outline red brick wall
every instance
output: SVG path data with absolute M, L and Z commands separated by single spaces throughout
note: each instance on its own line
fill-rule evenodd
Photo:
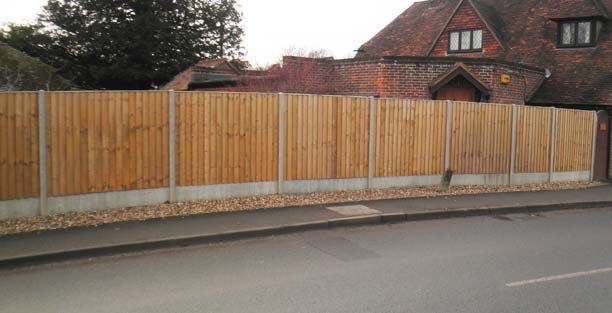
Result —
M 468 1 L 464 1 L 447 27 L 442 34 L 439 40 L 430 54 L 432 56 L 445 56 L 448 54 L 449 36 L 449 31 L 457 30 L 482 29 L 483 34 L 482 53 L 477 53 L 461 54 L 462 57 L 482 57 L 493 58 L 498 56 L 503 50 L 498 41 L 494 37 Z
M 334 68 L 332 64 L 323 59 L 318 59 L 286 56 L 283 59 L 283 66 L 281 71 L 270 73 L 269 77 L 243 77 L 237 82 L 237 86 L 233 86 L 214 88 L 208 88 L 204 90 L 236 92 L 279 92 L 294 93 L 317 94 L 333 94 L 333 88 L 328 83 L 333 75 Z
M 408 63 L 394 63 L 382 65 L 384 69 L 384 87 L 381 91 L 381 97 L 417 98 L 431 99 L 431 95 L 429 91 L 429 83 L 437 78 L 452 68 L 455 64 L 451 63 L 412 62 Z
M 540 72 L 492 63 L 465 64 L 473 74 L 488 87 L 492 90 L 489 102 L 502 103 L 524 104 L 527 97 L 533 93 L 539 84 L 542 76 Z M 429 91 L 429 83 L 442 75 L 455 66 L 453 62 L 411 62 L 407 63 L 384 64 L 384 81 L 383 86 L 380 90 L 380 96 L 387 97 L 414 98 L 431 98 Z M 510 84 L 501 84 L 500 77 L 503 73 L 511 76 Z
M 290 57 L 285 59 L 282 72 L 276 79 L 257 81 L 246 81 L 236 87 L 230 87 L 221 89 L 229 91 L 277 92 L 339 95 L 352 95 L 386 97 L 431 99 L 429 84 L 450 70 L 457 64 L 455 60 L 444 58 L 433 60 L 389 60 L 322 60 Z M 489 102 L 504 103 L 524 104 L 526 99 L 533 93 L 540 84 L 544 73 L 522 67 L 509 65 L 493 61 L 485 62 L 468 59 L 461 60 L 469 70 L 492 91 Z M 503 73 L 511 76 L 510 84 L 501 84 L 500 77 Z
M 370 96 L 375 96 L 379 95 L 380 91 L 385 85 L 384 76 L 384 68 L 374 62 L 344 62 L 334 65 L 333 77 L 328 81 L 328 85 L 333 89 L 329 91 L 333 94 L 344 94 Z
M 497 65 L 495 71 L 495 75 L 492 80 L 492 84 L 491 88 L 493 89 L 496 102 L 501 103 L 517 103 L 518 99 L 525 99 L 529 100 L 537 90 L 541 84 L 544 78 L 543 73 L 523 68 L 515 68 L 511 66 L 503 65 Z M 500 80 L 501 74 L 510 75 L 510 84 L 502 84 Z
M 283 65 L 282 78 L 284 82 L 283 91 L 290 93 L 324 94 L 328 94 L 333 91 L 332 87 L 327 83 L 333 75 L 334 66 L 326 59 L 317 59 L 297 57 L 283 57 Z

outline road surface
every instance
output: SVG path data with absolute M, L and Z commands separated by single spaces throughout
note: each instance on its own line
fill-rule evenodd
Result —
M 147 312 L 352 312 L 470 312 L 538 312 L 612 312 L 612 208 L 596 210 L 553 212 L 538 216 L 519 215 L 428 221 L 311 232 L 219 244 L 63 263 L 0 273 L 0 307 L 2 312 Z

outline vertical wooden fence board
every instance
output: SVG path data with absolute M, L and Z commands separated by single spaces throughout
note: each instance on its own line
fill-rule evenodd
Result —
M 214 100 L 217 94 L 213 94 L 207 93 L 205 99 L 206 104 L 204 114 L 209 116 L 211 121 L 210 131 L 205 134 L 204 139 L 208 143 L 209 149 L 209 159 L 208 159 L 210 171 L 209 172 L 209 176 L 206 175 L 205 184 L 209 184 L 213 181 L 218 181 L 221 177 L 219 165 L 220 142 L 217 139 L 221 130 L 220 119 L 220 112 Z
M 10 92 L 0 94 L 0 200 L 8 200 L 37 197 L 39 192 L 38 181 L 38 123 L 37 92 Z
M 375 103 L 376 109 L 374 138 L 375 142 L 375 176 L 379 177 L 392 176 L 405 176 L 441 174 L 443 170 L 444 154 L 445 102 L 421 100 L 377 99 Z
M 507 173 L 510 160 L 509 154 L 510 140 L 511 114 L 512 109 L 511 105 L 490 105 L 478 103 L 456 102 L 452 115 L 452 128 L 450 168 L 458 174 L 498 174 Z
M 39 160 L 39 139 L 37 134 L 39 133 L 38 114 L 38 109 L 37 102 L 26 97 L 26 106 L 28 106 L 28 119 L 26 126 L 29 132 L 25 139 L 31 147 L 29 151 L 30 155 L 26 167 L 28 170 L 25 175 L 30 180 L 30 187 L 29 192 L 24 197 L 39 195 L 40 190 L 39 175 L 40 177 Z
M 15 138 L 14 142 L 15 150 L 15 191 L 18 196 L 22 197 L 24 193 L 24 169 L 23 162 L 25 159 L 24 143 L 23 138 L 25 132 L 24 131 L 23 119 L 24 114 L 23 95 L 22 93 L 17 93 L 15 99 L 16 104 L 15 107 Z
M 268 141 L 271 142 L 272 150 L 268 152 L 271 154 L 270 161 L 271 170 L 270 174 L 273 179 L 277 179 L 281 173 L 279 173 L 279 157 L 280 131 L 278 127 L 279 123 L 279 106 L 280 96 L 275 94 L 275 97 L 270 97 L 266 100 L 268 105 L 272 111 L 271 119 L 268 128 Z
M 274 149 L 278 149 L 278 95 L 269 94 L 208 93 L 200 92 L 176 92 L 177 116 L 177 155 L 180 169 L 177 173 L 177 185 L 182 186 L 190 186 L 267 181 L 276 180 L 278 158 Z
M 0 200 L 12 199 L 16 195 L 11 195 L 8 190 L 10 182 L 9 177 L 10 166 L 8 163 L 9 146 L 8 148 L 8 131 L 10 120 L 8 114 L 8 107 L 9 103 L 8 94 L 1 94 L 0 97 L 0 173 L 3 173 L 0 176 Z
M 368 99 L 364 98 L 303 95 L 287 95 L 285 125 L 286 129 L 284 157 L 287 163 L 284 175 L 285 180 L 350 178 L 367 176 L 367 139 L 368 133 L 367 122 L 369 106 Z
M 292 149 L 286 145 L 293 140 L 293 135 L 291 129 L 287 126 L 288 122 L 291 118 L 292 113 L 292 109 L 290 105 L 290 98 L 284 95 L 284 104 L 283 125 L 284 141 L 283 145 L 284 145 L 283 157 L 284 161 L 283 166 L 283 175 L 282 179 L 288 176 L 291 176 L 292 162 L 291 158 L 292 154 L 286 155 L 285 151 Z
M 164 140 L 163 129 L 167 129 L 167 96 L 160 92 L 51 92 L 46 95 L 48 156 L 48 177 L 49 195 L 54 196 L 163 187 L 168 175 L 167 162 L 167 140 Z
M 549 108 L 525 107 L 519 107 L 517 119 L 517 161 L 515 169 L 516 173 L 528 173 L 547 172 L 549 167 L 550 139 L 551 116 Z M 559 172 L 570 171 L 587 171 L 590 167 L 590 157 L 591 142 L 588 134 L 592 132 L 592 113 L 568 110 L 559 110 L 557 116 L 556 133 L 555 171 Z
M 593 116 L 592 112 L 571 110 L 558 110 L 557 114 L 556 135 L 556 146 L 554 167 L 555 172 L 562 172 L 585 171 L 590 170 L 591 162 L 592 134 Z
M 274 114 L 267 106 L 268 100 L 265 96 L 259 95 L 253 99 L 253 103 L 255 103 L 254 111 L 255 117 L 253 127 L 254 140 L 255 146 L 254 144 L 255 157 L 254 155 L 256 170 L 253 174 L 255 181 L 265 181 L 268 177 L 272 178 L 268 173 L 269 164 L 268 155 L 274 148 L 267 137 L 267 127 L 266 123 L 268 115 Z M 245 150 L 246 155 L 253 152 Z
M 24 194 L 23 189 L 24 186 L 23 167 L 21 163 L 24 158 L 23 143 L 22 139 L 23 133 L 23 101 L 21 93 L 15 93 L 15 105 L 13 109 L 14 127 L 13 138 L 13 143 L 11 146 L 15 149 L 14 151 L 15 155 L 13 163 L 15 168 L 13 177 L 15 182 L 14 187 L 15 194 L 20 198 Z

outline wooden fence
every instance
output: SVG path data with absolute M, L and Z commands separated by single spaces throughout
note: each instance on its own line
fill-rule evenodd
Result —
M 0 200 L 35 197 L 39 195 L 39 167 L 38 120 L 37 93 L 0 93 Z
M 48 196 L 58 196 L 171 187 L 170 165 L 174 164 L 177 187 L 276 181 L 435 175 L 441 175 L 447 166 L 458 174 L 500 174 L 515 173 L 540 173 L 588 171 L 592 168 L 594 112 L 506 105 L 422 100 L 379 99 L 360 97 L 321 96 L 314 95 L 196 92 L 171 92 L 154 91 L 134 92 L 111 91 L 107 92 L 45 92 L 40 99 L 36 92 L 0 93 L 0 200 L 34 198 L 40 196 L 40 186 L 46 185 Z M 44 122 L 46 147 L 40 152 L 38 127 Z M 44 121 L 39 120 L 39 102 L 44 100 Z M 46 168 L 39 169 L 39 156 L 46 158 Z M 46 184 L 40 184 L 39 173 L 46 175 Z M 170 105 L 176 113 L 174 121 L 170 121 Z M 174 146 L 174 163 L 169 156 Z
M 476 103 L 459 102 L 455 104 L 451 116 L 451 140 L 454 144 L 451 147 L 450 167 L 458 174 L 499 174 L 508 172 L 510 161 L 511 121 L 512 107 L 507 105 L 492 105 L 486 106 Z
M 377 99 L 374 104 L 375 108 L 374 149 L 374 177 L 429 175 L 438 174 L 444 172 L 446 102 L 422 100 Z
M 168 185 L 168 94 L 163 92 L 73 92 L 69 93 L 48 93 L 45 98 L 47 157 L 47 183 L 49 196 L 54 196 L 127 190 L 156 188 Z
M 176 96 L 176 160 L 177 186 L 190 186 L 267 181 L 275 180 L 278 174 L 278 95 L 272 94 L 201 93 L 178 92 Z
M 516 121 L 517 125 L 516 132 L 516 153 L 515 172 L 520 173 L 538 173 L 550 171 L 551 130 L 553 117 L 552 110 L 545 108 L 521 106 L 517 108 L 517 113 Z
M 368 130 L 369 100 L 365 98 L 295 95 L 286 95 L 284 117 L 284 180 L 291 180 L 328 179 L 366 177 L 368 173 Z

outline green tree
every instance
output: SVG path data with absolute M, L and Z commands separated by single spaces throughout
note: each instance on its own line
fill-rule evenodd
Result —
M 201 59 L 220 57 L 239 59 L 242 55 L 241 39 L 243 32 L 240 25 L 242 17 L 235 0 L 49 0 L 38 20 L 38 24 L 33 26 L 11 26 L 2 36 L 6 42 L 66 72 L 65 76 L 84 88 L 125 89 L 150 89 L 165 83 L 178 73 Z
M 243 32 L 239 22 L 241 21 L 241 13 L 235 8 L 238 6 L 235 0 L 220 0 L 209 8 L 216 19 L 209 19 L 207 28 L 211 30 L 209 39 L 213 44 L 216 50 L 214 55 L 218 57 L 230 57 L 237 59 L 243 56 L 241 51 L 234 48 L 240 45 Z
M 52 39 L 46 34 L 42 32 L 42 25 L 38 24 L 28 24 L 24 25 L 12 24 L 7 25 L 8 30 L 4 30 L 0 29 L 0 40 L 9 44 L 13 47 L 33 57 L 39 57 L 47 54 L 48 49 L 52 46 Z

